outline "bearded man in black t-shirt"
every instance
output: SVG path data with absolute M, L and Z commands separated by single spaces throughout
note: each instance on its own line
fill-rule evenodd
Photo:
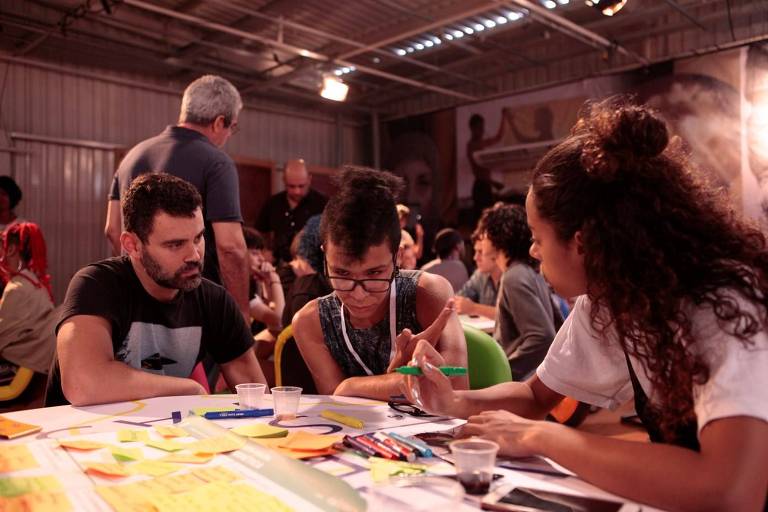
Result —
M 57 346 L 60 371 L 54 374 L 46 404 L 55 405 L 57 388 L 74 406 L 139 399 L 148 397 L 205 394 L 205 389 L 189 377 L 195 365 L 207 353 L 218 363 L 229 386 L 244 382 L 266 382 L 253 350 L 251 334 L 234 300 L 224 288 L 201 277 L 205 248 L 201 197 L 192 184 L 168 174 L 146 174 L 134 180 L 125 196 L 122 208 L 126 229 L 119 237 L 126 256 L 104 260 L 81 269 L 70 282 L 57 329 Z

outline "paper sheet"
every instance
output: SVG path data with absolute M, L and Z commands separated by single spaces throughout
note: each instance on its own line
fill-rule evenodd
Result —
M 0 452 L 0 473 L 4 473 L 39 467 L 38 463 L 26 445 L 12 445 L 4 446 Z

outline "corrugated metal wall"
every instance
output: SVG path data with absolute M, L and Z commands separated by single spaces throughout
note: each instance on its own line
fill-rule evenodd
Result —
M 107 193 L 115 166 L 115 148 L 128 147 L 157 133 L 177 119 L 181 95 L 172 88 L 134 86 L 114 80 L 78 75 L 81 70 L 61 70 L 0 60 L 0 78 L 7 73 L 2 98 L 0 121 L 0 147 L 11 146 L 26 153 L 2 154 L 0 158 L 0 174 L 12 174 L 23 190 L 24 197 L 16 212 L 22 217 L 38 223 L 43 230 L 48 244 L 50 269 L 57 303 L 62 300 L 69 280 L 75 271 L 87 263 L 108 256 L 108 249 L 103 233 Z M 226 149 L 230 155 L 273 160 L 279 163 L 289 158 L 301 156 L 313 164 L 334 167 L 342 163 L 363 163 L 364 148 L 362 129 L 344 124 L 341 134 L 343 152 L 339 163 L 337 150 L 338 128 L 335 120 L 308 116 L 304 117 L 246 108 L 240 118 L 241 131 L 230 139 Z

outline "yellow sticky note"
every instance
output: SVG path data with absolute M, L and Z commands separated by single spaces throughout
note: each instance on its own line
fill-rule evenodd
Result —
M 10 498 L 0 498 L 0 510 L 11 512 L 21 511 L 38 512 L 69 512 L 73 510 L 71 503 L 64 493 L 57 493 L 39 492 L 37 493 L 27 494 Z
M 10 497 L 33 493 L 46 492 L 54 492 L 63 491 L 58 479 L 52 476 L 40 476 L 38 477 L 20 477 L 0 478 L 0 497 Z
M 185 437 L 189 435 L 186 430 L 180 427 L 174 426 L 155 425 L 155 430 L 162 436 L 166 438 Z
M 131 474 L 140 474 L 152 476 L 162 476 L 179 470 L 183 468 L 181 465 L 167 462 L 146 459 L 133 464 L 129 467 Z
M 202 478 L 195 476 L 194 472 L 204 468 L 200 468 L 191 472 L 177 475 L 169 475 L 158 477 L 150 481 L 144 483 L 152 492 L 175 493 L 188 491 L 200 486 Z
M 98 495 L 108 503 L 115 512 L 129 512 L 148 511 L 152 510 L 149 498 L 153 493 L 142 487 L 140 483 L 120 485 L 98 486 L 95 489 Z
M 131 461 L 140 460 L 144 458 L 143 453 L 140 448 L 128 448 L 117 446 L 110 446 L 109 448 L 111 453 L 116 460 L 120 462 L 124 462 Z
M 152 440 L 145 442 L 145 445 L 151 447 L 159 449 L 165 451 L 172 452 L 182 450 L 188 446 L 171 440 L 163 440 Z
M 145 442 L 150 440 L 148 431 L 141 430 L 122 429 L 117 432 L 118 441 L 123 442 Z
M 151 500 L 152 506 L 159 512 L 175 512 L 204 511 L 213 509 L 230 511 L 243 510 L 268 510 L 272 512 L 289 512 L 294 510 L 275 497 L 262 492 L 246 484 L 239 483 L 235 484 L 217 482 L 201 486 L 189 492 L 177 494 L 154 495 Z
M 211 438 L 204 439 L 184 446 L 190 451 L 197 453 L 208 453 L 213 454 L 230 452 L 242 448 L 247 442 L 245 438 L 229 435 L 225 435 Z
M 190 453 L 192 454 L 176 452 L 167 455 L 158 460 L 165 462 L 195 464 L 203 464 L 209 462 L 214 456 L 214 454 L 206 453 Z
M 0 452 L 0 473 L 16 471 L 39 467 L 39 465 L 26 445 L 12 445 L 4 446 Z
M 245 437 L 264 438 L 275 438 L 287 436 L 289 430 L 282 428 L 276 427 L 263 423 L 254 423 L 256 424 L 244 425 L 233 428 L 229 431 Z
M 319 435 L 300 430 L 293 432 L 279 444 L 280 447 L 295 450 L 311 451 L 318 450 L 325 450 L 331 448 L 333 444 L 341 441 L 343 436 L 337 435 Z
M 196 477 L 206 482 L 229 482 L 241 479 L 243 478 L 241 476 L 226 468 L 221 466 L 214 467 L 199 468 L 191 471 L 190 473 Z
M 381 482 L 395 476 L 404 476 L 421 475 L 427 472 L 427 466 L 422 464 L 417 464 L 380 458 L 376 457 L 372 457 L 368 459 L 369 461 L 372 478 L 374 482 Z
M 99 463 L 89 462 L 84 464 L 84 471 L 87 473 L 96 474 L 101 476 L 114 477 L 122 477 L 129 476 L 130 473 L 124 465 L 116 463 Z
M 58 442 L 60 446 L 69 449 L 73 449 L 77 450 L 86 451 L 95 450 L 103 448 L 107 446 L 107 444 L 99 442 L 86 440 L 59 440 Z

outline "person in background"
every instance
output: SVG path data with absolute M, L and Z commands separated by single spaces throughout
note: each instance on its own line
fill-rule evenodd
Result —
M 265 241 L 259 232 L 252 228 L 244 227 L 243 231 L 249 255 L 250 271 L 249 296 L 251 297 L 249 305 L 252 322 L 265 328 L 267 332 L 261 335 L 273 340 L 282 328 L 282 317 L 285 301 L 280 279 L 274 267 L 264 259 L 262 252 L 265 246 Z M 256 332 L 257 337 L 260 338 L 260 333 Z
M 496 325 L 493 336 L 502 347 L 507 355 L 514 379 L 521 380 L 527 378 L 543 360 L 562 321 L 559 308 L 552 299 L 549 286 L 538 270 L 538 262 L 528 254 L 531 232 L 527 224 L 525 209 L 516 205 L 498 205 L 485 210 L 481 218 L 481 249 L 484 256 L 494 259 L 498 268 L 502 271 L 497 308 Z
M 207 248 L 203 276 L 225 287 L 236 301 L 244 318 L 249 319 L 248 282 L 248 257 L 242 231 L 238 171 L 232 159 L 221 149 L 232 135 L 238 131 L 238 120 L 242 105 L 239 91 L 228 81 L 216 75 L 205 75 L 190 83 L 183 93 L 178 124 L 166 128 L 161 134 L 141 142 L 128 152 L 115 173 L 107 207 L 105 234 L 111 243 L 114 257 L 121 254 L 122 222 L 120 212 L 120 201 L 135 178 L 143 173 L 158 172 L 171 174 L 192 183 L 203 198 L 203 213 L 206 231 L 205 236 Z
M 398 254 L 397 263 L 398 267 L 404 270 L 415 270 L 417 267 L 417 259 L 416 252 L 413 245 L 409 244 L 406 242 L 401 241 Z
M 396 206 L 401 229 L 401 246 L 411 246 L 417 261 L 423 256 L 424 238 L 424 229 L 420 222 L 420 216 L 417 216 L 412 227 L 416 238 L 415 240 L 408 230 L 411 211 L 406 205 L 398 204 Z M 417 268 L 414 265 L 413 269 Z
M 437 256 L 435 259 L 423 265 L 420 269 L 426 272 L 443 276 L 449 281 L 454 291 L 457 292 L 465 284 L 469 277 L 466 267 L 462 260 L 464 252 L 464 241 L 461 235 L 457 230 L 450 228 L 445 228 L 438 232 L 435 238 L 433 249 Z
M 334 293 L 311 301 L 293 317 L 293 331 L 300 350 L 313 376 L 319 393 L 366 397 L 384 400 L 400 393 L 401 375 L 392 371 L 408 361 L 417 340 L 426 338 L 454 366 L 467 366 L 466 345 L 461 327 L 453 310 L 451 286 L 443 277 L 419 271 L 397 271 L 396 260 L 400 238 L 400 227 L 394 200 L 402 187 L 402 180 L 387 172 L 361 168 L 347 168 L 338 177 L 339 190 L 323 212 L 320 229 L 325 259 L 325 273 Z M 469 380 L 464 377 L 453 380 L 456 387 L 466 388 Z M 429 326 L 423 333 L 422 326 Z
M 254 353 L 251 333 L 232 296 L 222 287 L 202 277 L 205 249 L 202 198 L 192 184 L 166 173 L 147 173 L 133 180 L 122 201 L 126 230 L 120 237 L 126 255 L 91 264 L 76 273 L 69 285 L 56 331 L 59 371 L 54 372 L 46 399 L 48 406 L 68 402 L 78 406 L 164 396 L 205 394 L 205 387 L 188 376 L 207 353 L 218 366 L 231 389 L 238 383 L 266 382 Z
M 311 188 L 311 177 L 303 159 L 297 159 L 286 162 L 283 177 L 285 190 L 272 196 L 263 207 L 256 222 L 256 228 L 262 233 L 269 238 L 269 246 L 272 248 L 277 266 L 291 261 L 290 246 L 296 234 L 302 229 L 309 218 L 322 212 L 327 200 L 323 195 Z
M 0 300 L 0 380 L 0 384 L 8 384 L 20 366 L 36 372 L 28 388 L 40 390 L 41 397 L 54 355 L 56 344 L 54 330 L 56 322 L 56 315 L 50 281 L 50 277 L 47 273 L 47 254 L 45 241 L 39 227 L 34 223 L 20 222 L 12 225 L 0 234 L 0 273 L 8 280 Z
M 727 203 L 727 197 L 699 178 L 681 147 L 670 143 L 668 127 L 652 110 L 616 97 L 589 105 L 567 139 L 547 153 L 535 168 L 527 200 L 527 214 L 533 237 L 529 253 L 541 262 L 542 273 L 562 297 L 579 297 L 536 374 L 525 382 L 511 382 L 472 392 L 454 391 L 445 377 L 435 369 L 443 360 L 428 344 L 419 343 L 414 357 L 426 376 L 409 382 L 408 394 L 432 412 L 470 418 L 460 435 L 479 436 L 499 442 L 501 455 L 516 457 L 547 456 L 583 479 L 611 493 L 668 511 L 765 511 L 768 472 L 768 245 L 764 233 L 738 216 Z M 631 399 L 653 443 L 629 441 L 576 430 L 542 419 L 565 395 L 602 407 L 614 408 Z
M 483 251 L 483 229 L 482 222 L 472 236 L 474 251 L 474 258 L 477 268 L 457 293 L 456 300 L 457 313 L 462 314 L 483 316 L 495 320 L 497 313 L 497 304 L 499 287 L 503 271 L 497 264 L 495 257 Z
M 17 216 L 15 209 L 21 200 L 23 195 L 21 189 L 12 177 L 5 175 L 0 177 L 0 232 L 4 231 L 5 229 L 14 224 L 21 221 Z

